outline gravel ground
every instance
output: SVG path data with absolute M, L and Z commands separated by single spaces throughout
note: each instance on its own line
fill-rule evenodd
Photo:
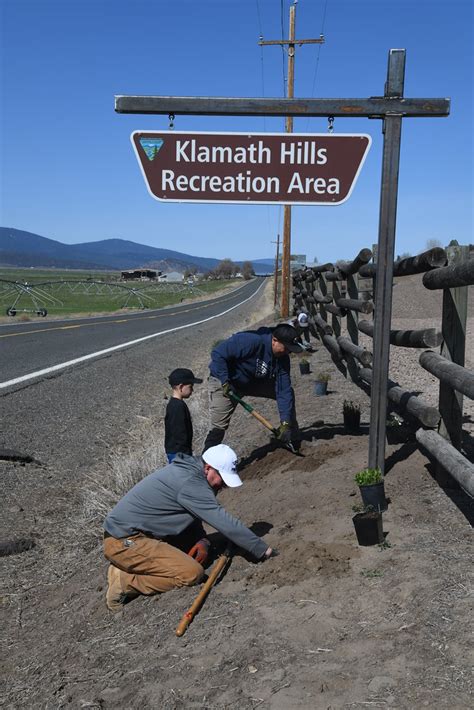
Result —
M 0 602 L 3 620 L 3 691 L 0 703 L 5 708 L 134 708 L 238 710 L 329 710 L 366 707 L 461 709 L 472 707 L 472 504 L 461 507 L 455 495 L 438 488 L 427 460 L 410 438 L 401 445 L 387 445 L 386 491 L 392 502 L 384 516 L 385 545 L 359 547 L 352 524 L 352 506 L 361 501 L 352 476 L 367 462 L 369 397 L 336 369 L 323 347 L 311 357 L 311 375 L 300 375 L 294 355 L 293 378 L 303 439 L 302 457 L 273 446 L 263 426 L 239 408 L 225 439 L 241 456 L 242 489 L 223 491 L 222 503 L 280 551 L 280 556 L 258 565 L 238 555 L 183 638 L 173 634 L 179 620 L 197 594 L 192 588 L 150 599 L 138 599 L 117 616 L 108 614 L 104 602 L 105 567 L 98 534 L 100 504 L 110 505 L 104 490 L 117 476 L 119 464 L 144 472 L 165 459 L 161 448 L 167 372 L 179 363 L 205 376 L 211 344 L 236 330 L 273 322 L 271 284 L 253 309 L 197 330 L 192 339 L 177 334 L 163 355 L 154 343 L 141 346 L 112 362 L 108 358 L 69 376 L 77 394 L 76 402 L 57 413 L 49 406 L 61 378 L 21 391 L 8 405 L 8 427 L 4 428 L 5 445 L 26 445 L 43 464 L 2 464 L 1 474 L 7 496 L 2 540 L 28 538 L 36 543 L 29 551 L 3 558 L 4 580 Z M 391 376 L 407 388 L 423 389 L 423 397 L 436 404 L 436 384 L 416 363 L 416 352 L 392 348 Z M 406 326 L 436 318 L 439 312 L 416 311 L 416 305 L 425 308 L 408 280 L 404 289 L 395 288 L 394 324 Z M 203 384 L 190 401 L 199 451 L 208 425 L 207 395 Z M 361 434 L 348 436 L 341 421 L 344 398 L 362 404 Z M 322 369 L 331 372 L 328 397 L 316 397 L 313 392 L 314 373 Z M 278 422 L 274 402 L 250 400 L 270 421 Z M 125 393 L 115 382 L 127 380 Z

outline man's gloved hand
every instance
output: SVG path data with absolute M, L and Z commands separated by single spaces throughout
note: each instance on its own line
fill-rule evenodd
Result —
M 291 428 L 289 422 L 282 421 L 279 426 L 276 430 L 276 437 L 281 443 L 286 444 L 290 443 L 291 439 Z
M 222 385 L 223 392 L 226 397 L 230 398 L 230 394 L 235 394 L 235 391 L 233 387 L 230 382 L 227 382 Z
M 210 542 L 205 538 L 200 540 L 189 550 L 188 555 L 195 559 L 199 564 L 204 565 L 207 559 L 209 552 L 210 546 Z
M 275 548 L 268 547 L 261 559 L 261 561 L 264 561 L 270 559 L 270 558 L 278 556 L 279 554 L 278 550 Z

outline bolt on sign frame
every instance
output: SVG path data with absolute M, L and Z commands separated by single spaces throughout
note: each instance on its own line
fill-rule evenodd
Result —
M 205 115 L 323 117 L 368 118 L 382 120 L 383 146 L 375 295 L 374 328 L 374 353 L 371 398 L 369 449 L 368 463 L 370 467 L 379 467 L 384 472 L 385 462 L 386 409 L 387 405 L 387 383 L 389 371 L 390 331 L 392 305 L 392 285 L 402 119 L 407 117 L 418 118 L 447 117 L 450 111 L 450 100 L 446 98 L 407 98 L 403 96 L 404 88 L 406 49 L 391 49 L 389 53 L 387 77 L 383 96 L 360 99 L 349 98 L 331 99 L 191 97 L 155 96 L 126 96 L 120 95 L 115 97 L 115 111 L 120 114 Z

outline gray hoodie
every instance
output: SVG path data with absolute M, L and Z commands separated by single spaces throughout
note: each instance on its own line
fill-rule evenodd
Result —
M 238 546 L 246 550 L 258 559 L 262 558 L 268 546 L 265 542 L 224 509 L 218 502 L 215 495 L 204 474 L 202 458 L 178 453 L 172 463 L 161 469 L 157 469 L 133 487 L 117 504 L 105 519 L 104 528 L 111 535 L 116 538 L 126 537 L 140 531 L 159 539 L 180 534 L 197 520 L 203 521 L 212 527 Z

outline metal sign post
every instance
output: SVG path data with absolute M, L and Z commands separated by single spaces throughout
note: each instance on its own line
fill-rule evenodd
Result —
M 389 372 L 390 331 L 392 304 L 392 289 L 399 165 L 402 116 L 396 113 L 386 115 L 383 126 L 383 151 L 379 225 L 375 295 L 373 354 L 373 370 L 371 390 L 371 409 L 369 439 L 369 467 L 379 467 L 384 473 L 387 399 L 387 384 Z M 385 94 L 386 99 L 403 97 L 405 66 L 405 50 L 391 50 L 389 57 L 388 72 Z
M 115 110 L 119 113 L 178 115 L 182 114 L 209 115 L 309 117 L 334 117 L 382 119 L 384 136 L 378 246 L 377 252 L 376 298 L 374 333 L 374 350 L 369 447 L 369 466 L 384 469 L 386 415 L 390 325 L 392 301 L 392 284 L 401 130 L 402 119 L 406 117 L 444 117 L 449 115 L 451 100 L 444 98 L 407 98 L 403 96 L 405 64 L 405 49 L 393 49 L 389 52 L 388 75 L 384 95 L 365 99 L 228 98 L 218 97 L 115 96 Z

